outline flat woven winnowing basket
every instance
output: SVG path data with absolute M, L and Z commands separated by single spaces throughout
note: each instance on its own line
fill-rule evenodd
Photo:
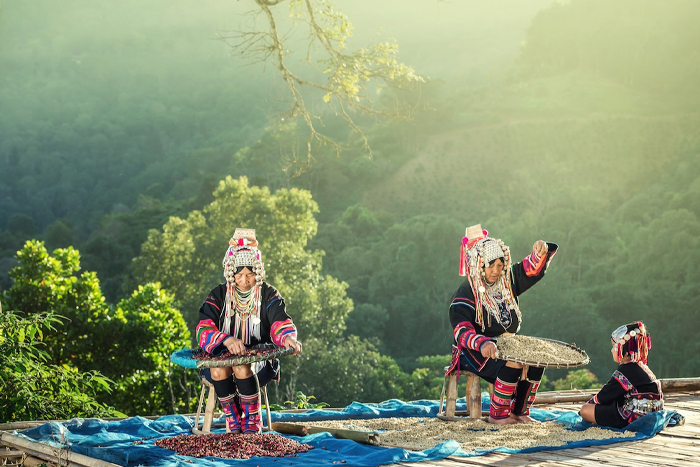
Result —
M 575 345 L 546 338 L 526 336 L 513 334 L 496 337 L 496 345 L 498 350 L 497 358 L 535 367 L 556 368 L 572 368 L 588 364 L 590 360 L 586 352 Z
M 187 368 L 201 368 L 224 367 L 230 367 L 262 361 L 270 360 L 289 355 L 294 352 L 294 347 L 286 348 L 277 346 L 273 344 L 258 344 L 247 349 L 246 355 L 232 355 L 227 351 L 218 356 L 214 357 L 201 349 L 183 349 L 172 354 L 170 359 L 174 363 Z

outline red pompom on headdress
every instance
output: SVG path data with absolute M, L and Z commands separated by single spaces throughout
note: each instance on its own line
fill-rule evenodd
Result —
M 465 237 L 462 238 L 462 243 L 460 251 L 460 261 L 459 276 L 466 276 L 468 268 L 467 250 L 473 247 L 476 243 L 478 241 L 488 236 L 488 230 L 482 229 L 480 224 L 479 224 L 466 228 Z

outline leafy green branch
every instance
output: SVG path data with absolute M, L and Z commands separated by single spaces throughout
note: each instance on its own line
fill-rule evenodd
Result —
M 371 156 L 372 152 L 367 136 L 356 120 L 357 114 L 381 117 L 405 117 L 410 115 L 410 109 L 396 101 L 392 110 L 382 110 L 376 107 L 370 91 L 372 85 L 406 89 L 425 81 L 413 69 L 398 60 L 398 45 L 392 40 L 353 51 L 347 51 L 347 41 L 352 35 L 353 26 L 342 12 L 337 11 L 329 0 L 254 0 L 257 8 L 253 13 L 262 13 L 267 23 L 264 30 L 240 31 L 228 36 L 219 37 L 245 58 L 266 63 L 271 62 L 279 71 L 288 88 L 292 103 L 290 108 L 281 116 L 280 122 L 299 117 L 305 124 L 309 132 L 306 142 L 306 161 L 302 165 L 294 152 L 289 161 L 289 166 L 297 165 L 295 175 L 307 168 L 314 160 L 312 149 L 314 143 L 330 146 L 339 154 L 343 146 L 319 129 L 323 124 L 322 116 L 311 111 L 305 97 L 313 91 L 323 92 L 322 99 L 334 115 L 341 118 L 360 137 L 365 151 Z M 302 78 L 303 70 L 293 70 L 287 62 L 289 36 L 280 34 L 280 26 L 273 10 L 277 5 L 289 1 L 289 15 L 295 26 L 299 23 L 306 24 L 307 40 L 306 63 L 327 77 L 325 81 Z M 311 57 L 319 49 L 318 59 Z
M 75 368 L 68 365 L 53 365 L 46 363 L 50 355 L 42 349 L 44 332 L 56 332 L 56 327 L 62 323 L 62 319 L 52 313 L 47 312 L 25 315 L 17 311 L 3 311 L 0 305 L 0 395 L 0 421 L 39 420 L 51 420 L 71 418 L 76 416 L 85 417 L 118 416 L 122 414 L 112 408 L 97 402 L 95 398 L 98 393 L 110 392 L 113 382 L 96 371 L 80 372 Z

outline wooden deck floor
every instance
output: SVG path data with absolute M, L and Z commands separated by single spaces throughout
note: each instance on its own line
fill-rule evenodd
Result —
M 559 466 L 582 467 L 675 467 L 700 465 L 700 391 L 693 392 L 665 394 L 666 407 L 671 410 L 676 410 L 686 418 L 683 426 L 667 428 L 652 438 L 640 441 L 621 442 L 608 445 L 519 454 L 510 454 L 492 453 L 487 455 L 474 457 L 449 457 L 443 460 L 392 464 L 392 466 L 413 467 L 454 467 L 487 466 L 509 467 L 516 466 L 537 466 L 550 467 Z M 8 452 L 0 453 L 3 458 L 0 465 L 21 465 L 21 459 L 16 458 L 24 453 L 17 451 L 13 456 Z M 565 410 L 578 410 L 580 404 L 559 404 L 539 407 L 543 408 Z M 96 464 L 104 462 L 95 460 Z M 15 457 L 10 459 L 4 456 Z
M 392 464 L 393 466 L 416 467 L 448 467 L 493 466 L 503 467 L 518 466 L 535 466 L 552 467 L 559 466 L 582 467 L 674 467 L 700 465 L 700 392 L 670 394 L 666 395 L 666 409 L 679 411 L 685 418 L 684 426 L 666 428 L 652 438 L 640 441 L 621 442 L 608 445 L 519 454 L 504 454 L 496 453 L 475 457 L 450 457 L 440 461 Z M 566 410 L 579 410 L 580 404 L 571 405 L 557 404 L 554 406 L 544 406 L 543 408 Z

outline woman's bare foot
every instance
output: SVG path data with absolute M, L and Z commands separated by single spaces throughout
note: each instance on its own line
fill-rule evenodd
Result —
M 518 423 L 530 423 L 537 424 L 541 423 L 541 422 L 532 418 L 528 415 L 515 415 L 511 413 L 511 416 L 515 418 L 516 419 Z
M 517 423 L 519 422 L 512 418 L 511 417 L 503 419 L 495 419 L 490 416 L 489 415 L 488 422 L 490 423 L 500 425 L 508 425 Z

